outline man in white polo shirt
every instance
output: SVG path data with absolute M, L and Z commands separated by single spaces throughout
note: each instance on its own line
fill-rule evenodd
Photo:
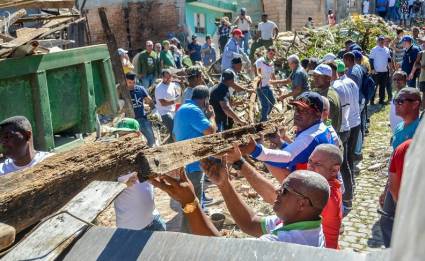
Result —
M 390 50 L 384 46 L 384 40 L 385 40 L 384 36 L 379 36 L 377 40 L 377 45 L 372 49 L 369 57 L 371 69 L 371 72 L 374 77 L 376 83 L 379 87 L 379 104 L 384 105 L 385 103 L 385 91 L 388 83 L 389 77 L 388 71 L 391 60 Z M 392 97 L 392 93 L 390 88 L 387 89 L 388 101 L 391 101 Z M 371 103 L 373 103 L 375 97 L 375 93 L 371 99 Z
M 162 71 L 162 79 L 161 83 L 156 86 L 155 91 L 156 108 L 161 117 L 163 123 L 166 127 L 170 136 L 168 142 L 174 141 L 173 134 L 173 122 L 176 109 L 176 104 L 177 100 L 180 95 L 177 90 L 179 89 L 177 85 L 172 81 L 172 76 L 170 71 L 166 69 Z

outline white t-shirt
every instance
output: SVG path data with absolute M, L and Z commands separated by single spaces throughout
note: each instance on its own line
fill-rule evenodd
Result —
M 158 112 L 161 116 L 166 114 L 169 113 L 174 114 L 176 109 L 176 105 L 174 104 L 166 106 L 162 106 L 159 100 L 163 99 L 167 101 L 175 101 L 177 100 L 179 95 L 178 94 L 177 89 L 178 91 L 178 86 L 173 82 L 167 85 L 162 82 L 161 83 L 157 85 L 155 89 L 155 93 L 156 107 Z
M 352 128 L 357 127 L 361 121 L 360 117 L 359 94 L 359 89 L 354 81 L 344 75 L 339 79 L 333 82 L 333 87 L 338 94 L 341 106 L 342 118 L 341 124 L 341 128 L 338 132 L 343 132 L 348 131 Z
M 260 240 L 269 241 L 276 241 L 283 242 L 292 243 L 316 247 L 325 247 L 325 239 L 322 228 L 321 224 L 321 220 L 313 221 L 309 221 L 299 222 L 285 226 L 281 220 L 276 216 L 269 216 L 261 219 L 261 224 L 262 230 L 264 235 L 260 237 Z
M 389 113 L 390 126 L 393 134 L 395 130 L 399 123 L 403 121 L 403 119 L 399 116 L 396 115 L 396 110 L 395 106 L 393 102 L 391 102 L 390 105 L 390 115 Z
M 374 68 L 376 72 L 387 72 L 388 70 L 388 59 L 392 58 L 391 57 L 390 54 L 390 50 L 386 47 L 375 46 L 371 51 L 369 58 L 374 60 Z
M 0 176 L 4 175 L 20 170 L 31 167 L 39 163 L 48 157 L 54 155 L 51 153 L 47 152 L 37 151 L 34 157 L 30 163 L 24 166 L 19 166 L 15 165 L 12 159 L 8 158 L 2 163 L 0 163 Z
M 154 215 L 159 214 L 155 208 L 153 186 L 148 182 L 141 183 L 137 181 L 134 185 L 123 190 L 119 196 L 115 199 L 114 204 L 116 215 L 116 225 L 120 228 L 138 230 L 142 229 L 151 224 L 154 218 Z M 132 174 L 129 174 L 124 176 L 119 177 L 117 181 L 126 182 Z
M 250 29 L 250 25 L 247 20 L 248 19 L 243 19 L 243 20 L 239 18 L 238 20 L 237 27 L 242 31 L 249 31 Z M 248 18 L 249 18 L 249 16 L 245 16 Z
M 358 127 L 361 123 L 360 113 L 359 88 L 355 82 L 350 78 L 345 75 L 344 76 L 340 78 L 342 79 L 345 85 L 348 86 L 350 101 L 350 109 L 348 121 L 349 121 L 350 128 Z
M 275 23 L 271 21 L 266 21 L 268 22 L 260 22 L 258 25 L 258 29 L 261 33 L 261 39 L 266 40 L 271 40 L 273 37 L 273 32 L 275 28 L 278 28 L 276 24 Z
M 256 67 L 261 69 L 261 73 L 262 79 L 261 87 L 264 87 L 270 84 L 268 83 L 270 82 L 272 73 L 274 73 L 274 63 L 269 64 L 266 62 L 264 57 L 260 57 L 255 63 L 255 65 Z

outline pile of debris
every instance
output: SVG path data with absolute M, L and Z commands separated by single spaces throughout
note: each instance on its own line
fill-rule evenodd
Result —
M 45 1 L 15 0 L 5 0 L 0 5 L 0 59 L 5 58 L 13 58 L 26 56 L 39 53 L 46 53 L 58 51 L 69 48 L 85 46 L 89 41 L 88 29 L 86 19 L 81 12 L 83 5 L 79 9 L 75 8 L 75 0 L 51 0 Z M 35 8 L 36 12 L 32 13 L 34 9 L 29 8 Z
M 376 44 L 376 40 L 377 36 L 382 35 L 393 37 L 395 36 L 394 29 L 396 25 L 392 25 L 388 23 L 380 17 L 373 15 L 351 16 L 334 27 L 325 26 L 312 29 L 306 29 L 305 31 L 291 32 L 283 32 L 279 34 L 275 44 L 278 51 L 276 64 L 285 64 L 288 56 L 292 54 L 298 54 L 300 58 L 321 57 L 328 53 L 332 53 L 336 54 L 340 49 L 344 47 L 344 41 L 351 39 L 358 43 L 365 52 L 370 51 Z

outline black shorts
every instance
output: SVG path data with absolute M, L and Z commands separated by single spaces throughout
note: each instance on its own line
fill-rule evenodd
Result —
M 425 82 L 419 82 L 419 89 L 421 92 L 425 92 Z

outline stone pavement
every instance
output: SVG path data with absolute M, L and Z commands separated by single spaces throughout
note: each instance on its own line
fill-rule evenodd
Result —
M 345 231 L 340 237 L 340 245 L 341 249 L 350 249 L 361 252 L 369 252 L 383 248 L 382 236 L 379 225 L 379 220 L 380 216 L 377 212 L 379 205 L 379 197 L 385 186 L 387 179 L 386 173 L 388 168 L 387 163 L 391 152 L 391 148 L 389 144 L 391 136 L 391 131 L 389 127 L 388 115 L 389 106 L 382 108 L 378 106 L 374 106 L 370 109 L 374 112 L 370 119 L 369 135 L 366 137 L 366 141 L 363 152 L 364 159 L 360 165 L 361 172 L 356 178 L 356 185 L 355 196 L 352 210 L 349 214 L 343 221 Z

